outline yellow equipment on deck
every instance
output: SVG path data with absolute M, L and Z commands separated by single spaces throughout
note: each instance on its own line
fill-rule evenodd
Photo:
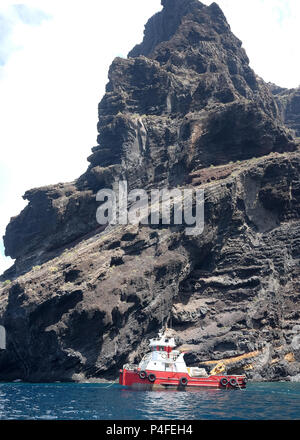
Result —
M 223 362 L 219 362 L 210 372 L 210 375 L 215 376 L 213 375 L 218 375 L 222 373 L 226 370 L 225 364 Z

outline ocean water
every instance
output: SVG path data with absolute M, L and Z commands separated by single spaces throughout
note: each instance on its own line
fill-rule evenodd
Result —
M 0 388 L 0 420 L 38 420 L 160 420 L 300 420 L 300 383 L 250 383 L 245 390 L 209 390 L 201 389 L 190 391 L 136 391 L 122 388 L 118 385 L 109 386 L 100 384 L 67 384 L 61 383 L 49 384 L 1 383 Z

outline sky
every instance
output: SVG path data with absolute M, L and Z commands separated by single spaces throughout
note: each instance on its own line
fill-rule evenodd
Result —
M 80 176 L 87 168 L 91 148 L 96 145 L 97 131 L 97 106 L 104 93 L 109 65 L 116 56 L 125 57 L 131 48 L 142 40 L 144 25 L 149 17 L 161 9 L 160 0 L 25 0 L 20 3 L 9 0 L 0 0 L 0 274 L 14 262 L 5 256 L 1 238 L 11 217 L 17 215 L 26 204 L 22 197 L 26 190 L 45 185 L 71 181 Z M 235 34 L 241 39 L 250 59 L 251 66 L 263 79 L 288 88 L 297 87 L 300 83 L 300 59 L 298 55 L 300 0 L 218 0 Z M 202 0 L 208 5 L 213 2 Z

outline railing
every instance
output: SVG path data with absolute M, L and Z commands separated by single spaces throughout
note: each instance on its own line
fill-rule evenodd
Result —
M 133 364 L 125 364 L 123 367 L 123 369 L 130 370 L 128 371 L 132 371 L 136 370 L 137 366 Z
M 152 356 L 151 353 L 148 353 L 143 356 L 145 357 L 143 357 L 141 362 L 144 362 L 150 360 Z
M 176 361 L 180 355 L 181 354 L 174 354 L 170 353 L 169 356 L 169 358 L 167 352 L 154 352 L 154 353 L 158 353 L 159 357 L 155 360 L 160 360 L 160 358 L 165 361 L 167 360 L 169 362 L 176 362 Z M 146 362 L 152 359 L 152 355 L 153 353 L 148 353 L 142 358 L 141 362 Z

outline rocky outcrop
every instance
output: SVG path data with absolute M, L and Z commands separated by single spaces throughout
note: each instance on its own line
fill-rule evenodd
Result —
M 171 321 L 177 338 L 195 347 L 187 356 L 187 362 L 196 365 L 209 360 L 235 357 L 258 351 L 254 359 L 246 359 L 230 365 L 231 371 L 246 372 L 249 378 L 274 380 L 299 374 L 299 320 L 300 196 L 300 155 L 296 153 L 263 158 L 235 165 L 231 175 L 219 181 L 203 184 L 206 196 L 205 231 L 201 236 L 187 237 L 183 227 L 116 226 L 80 242 L 71 249 L 20 277 L 2 290 L 0 305 L 1 322 L 7 329 L 8 349 L 0 358 L 0 379 L 47 380 L 91 380 L 95 378 L 114 378 L 124 361 L 138 361 L 146 348 L 147 339 L 164 323 Z
M 91 190 L 78 191 L 75 183 L 63 184 L 30 190 L 26 192 L 23 198 L 29 202 L 28 206 L 17 217 L 13 218 L 7 227 L 6 234 L 4 238 L 6 253 L 16 260 L 15 266 L 8 272 L 8 276 L 23 273 L 60 253 L 66 244 L 70 245 L 79 237 L 84 237 L 88 232 L 99 229 L 95 216 L 97 206 L 95 198 Z
M 130 52 L 128 59 L 116 58 L 112 64 L 105 96 L 99 104 L 98 143 L 89 158 L 90 165 L 85 174 L 71 184 L 35 189 L 26 193 L 24 197 L 29 203 L 22 213 L 10 222 L 4 238 L 6 254 L 17 260 L 10 277 L 23 273 L 31 266 L 53 257 L 53 250 L 95 231 L 96 192 L 103 187 L 112 187 L 120 179 L 127 180 L 130 188 L 171 187 L 186 183 L 189 173 L 202 168 L 265 155 L 273 151 L 281 152 L 295 150 L 295 144 L 282 124 L 276 103 L 268 87 L 250 68 L 248 58 L 239 39 L 234 36 L 220 8 L 214 3 L 208 7 L 196 0 L 172 0 L 163 2 L 163 10 L 150 19 L 145 29 L 144 41 Z
M 300 87 L 295 89 L 291 89 L 281 88 L 273 84 L 269 84 L 271 90 L 275 97 L 277 103 L 280 110 L 282 119 L 288 128 L 289 127 L 294 132 L 297 137 L 300 137 Z
M 241 43 L 232 33 L 223 13 L 215 3 L 207 7 L 196 0 L 162 0 L 163 10 L 150 19 L 145 29 L 144 41 L 130 52 L 127 59 L 116 58 L 112 63 L 105 95 L 99 105 L 98 144 L 92 150 L 87 171 L 74 182 L 31 190 L 24 194 L 29 205 L 8 225 L 4 239 L 7 254 L 16 259 L 15 265 L 2 277 L 3 285 L 0 298 L 0 323 L 7 329 L 7 351 L 0 354 L 0 380 L 20 379 L 35 381 L 58 380 L 89 380 L 115 378 L 122 364 L 139 360 L 146 348 L 147 339 L 156 332 L 163 323 L 170 322 L 180 342 L 194 346 L 187 358 L 190 363 L 204 365 L 208 360 L 235 359 L 230 370 L 247 372 L 249 378 L 262 379 L 295 378 L 300 371 L 298 323 L 300 199 L 300 158 L 296 140 L 283 124 L 282 113 L 268 86 L 253 72 Z M 120 180 L 127 180 L 129 188 L 196 188 L 205 190 L 205 232 L 199 236 L 186 236 L 184 226 L 99 226 L 96 220 L 96 192 L 102 188 L 116 188 Z M 255 354 L 249 361 L 249 352 Z

